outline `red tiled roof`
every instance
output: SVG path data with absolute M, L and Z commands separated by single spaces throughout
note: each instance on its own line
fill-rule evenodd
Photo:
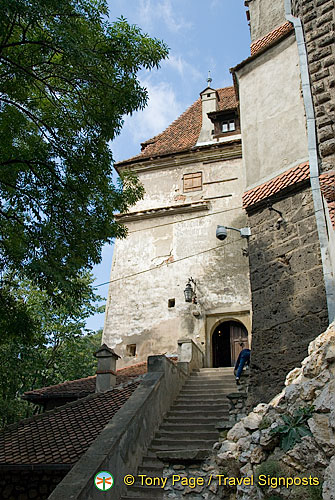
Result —
M 293 25 L 288 21 L 283 24 L 279 26 L 263 37 L 253 42 L 250 47 L 251 51 L 251 55 L 253 56 L 282 38 L 292 31 L 293 31 Z
M 96 375 L 72 381 L 68 381 L 51 386 L 45 387 L 24 393 L 24 398 L 29 400 L 30 399 L 34 400 L 47 398 L 68 397 L 82 397 L 95 392 Z M 116 385 L 126 382 L 147 372 L 147 362 L 142 362 L 117 370 Z
M 77 462 L 80 457 L 88 448 L 109 421 L 128 399 L 140 383 L 136 381 L 123 388 L 115 388 L 114 390 L 99 394 L 95 394 L 57 408 L 53 410 L 22 421 L 9 427 L 0 433 L 0 465 L 25 465 L 66 464 L 71 465 Z
M 335 172 L 326 172 L 320 176 L 320 180 L 321 190 L 323 195 L 327 202 L 331 221 L 335 230 Z
M 201 130 L 202 120 L 201 99 L 199 98 L 178 118 L 164 131 L 151 139 L 142 143 L 143 149 L 141 153 L 127 160 L 118 163 L 117 165 L 121 165 L 132 161 L 146 159 L 162 155 L 189 150 L 196 144 Z M 218 89 L 219 101 L 218 103 L 219 111 L 235 109 L 237 104 L 234 87 L 229 87 Z
M 287 187 L 302 181 L 309 179 L 309 163 L 305 162 L 292 168 L 270 180 L 248 191 L 243 194 L 243 208 L 247 208 L 277 193 Z

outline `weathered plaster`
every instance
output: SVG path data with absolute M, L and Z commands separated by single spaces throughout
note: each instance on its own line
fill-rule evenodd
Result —
M 250 0 L 248 3 L 250 14 L 251 42 L 258 40 L 266 35 L 275 28 L 285 22 L 284 0 Z
M 294 36 L 293 34 L 280 43 L 237 71 L 239 86 L 242 138 L 243 142 L 243 156 L 247 179 L 247 189 L 260 184 L 293 166 L 304 161 L 308 160 L 308 150 L 306 125 L 303 102 L 300 85 L 299 60 Z
M 194 164 L 168 163 L 167 168 L 139 171 L 138 174 L 145 187 L 145 198 L 134 207 L 134 212 L 159 207 L 174 206 L 208 198 L 208 210 L 133 221 L 128 223 L 129 233 L 127 239 L 116 242 L 111 275 L 111 282 L 107 304 L 103 341 L 110 347 L 115 348 L 122 358 L 121 365 L 134 364 L 134 357 L 126 356 L 126 344 L 136 344 L 136 361 L 145 360 L 149 354 L 172 353 L 176 351 L 177 339 L 183 337 L 191 338 L 202 346 L 206 346 L 206 314 L 214 310 L 224 313 L 231 307 L 235 311 L 250 310 L 249 295 L 248 259 L 243 253 L 248 243 L 233 231 L 223 243 L 216 239 L 215 231 L 218 224 L 240 227 L 246 226 L 246 217 L 241 208 L 241 196 L 246 184 L 241 159 L 212 160 L 210 155 L 194 153 Z M 203 172 L 203 190 L 183 193 L 183 174 L 199 171 Z M 185 303 L 183 292 L 188 279 L 192 276 L 196 280 L 198 305 Z M 168 308 L 168 299 L 175 299 L 175 307 Z

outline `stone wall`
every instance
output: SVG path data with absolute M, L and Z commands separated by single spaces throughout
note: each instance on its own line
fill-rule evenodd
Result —
M 311 191 L 306 185 L 294 193 L 289 193 L 278 201 L 272 200 L 274 208 L 282 212 L 284 223 L 278 223 L 279 214 L 264 207 L 248 213 L 252 236 L 249 241 L 250 274 L 251 280 L 253 316 L 253 333 L 248 406 L 253 406 L 260 401 L 269 401 L 284 384 L 286 373 L 298 364 L 306 355 L 309 342 L 324 330 L 328 323 L 326 300 L 319 245 Z
M 334 168 L 335 152 L 335 130 L 334 126 L 335 110 L 335 46 L 334 42 L 335 16 L 335 0 L 292 0 L 292 7 L 293 15 L 300 17 L 304 28 L 312 90 L 316 119 L 319 151 L 322 162 L 321 169 L 324 171 Z
M 0 498 L 3 500 L 46 500 L 50 494 L 59 482 L 62 480 L 66 473 L 65 471 L 28 471 L 17 470 L 13 471 L 0 471 Z

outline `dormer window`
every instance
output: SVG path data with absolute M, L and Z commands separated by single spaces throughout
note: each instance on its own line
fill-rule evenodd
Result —
M 228 132 L 230 132 L 235 131 L 236 127 L 234 118 L 229 120 L 226 120 L 222 122 L 221 123 L 221 130 L 223 133 Z

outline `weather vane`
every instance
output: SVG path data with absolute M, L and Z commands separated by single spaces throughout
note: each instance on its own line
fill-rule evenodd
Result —
M 210 85 L 212 81 L 212 79 L 210 73 L 210 69 L 208 72 L 208 76 L 207 81 L 209 87 Z

